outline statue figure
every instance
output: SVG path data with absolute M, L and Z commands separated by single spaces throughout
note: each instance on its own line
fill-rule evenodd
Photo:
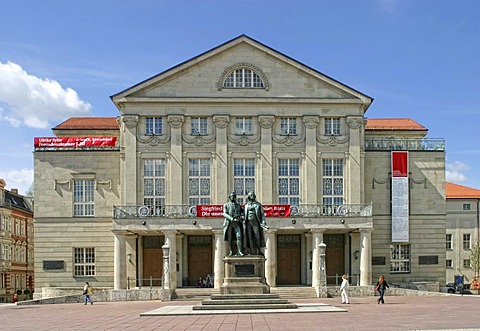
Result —
M 265 215 L 263 209 L 262 204 L 256 201 L 256 194 L 252 191 L 248 193 L 247 199 L 248 201 L 245 205 L 245 224 L 244 247 L 250 249 L 250 253 L 254 255 L 264 255 L 261 250 L 262 247 L 265 247 L 265 240 L 263 230 L 269 228 L 266 224 Z
M 229 196 L 230 201 L 224 204 L 223 209 L 223 214 L 225 218 L 223 225 L 224 236 L 224 240 L 228 241 L 230 250 L 229 256 L 234 256 L 234 243 L 237 247 L 236 256 L 244 256 L 243 249 L 243 224 L 244 212 L 242 207 L 236 200 L 237 197 L 235 192 L 231 192 Z

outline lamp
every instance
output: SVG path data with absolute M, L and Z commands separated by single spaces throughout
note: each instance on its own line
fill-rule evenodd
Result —
M 130 263 L 132 258 L 132 253 L 127 253 L 127 259 Z
M 292 224 L 296 224 L 296 220 L 294 219 L 290 222 L 292 222 Z
M 358 260 L 360 255 L 360 253 L 357 249 L 354 253 L 354 256 L 355 260 Z

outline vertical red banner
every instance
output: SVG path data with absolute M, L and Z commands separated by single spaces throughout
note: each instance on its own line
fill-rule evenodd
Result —
M 391 155 L 392 165 L 392 177 L 408 177 L 408 152 L 406 151 L 392 151 Z

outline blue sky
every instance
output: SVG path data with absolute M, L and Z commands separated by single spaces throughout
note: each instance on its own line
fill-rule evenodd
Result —
M 164 1 L 84 0 L 80 1 L 48 0 L 0 0 L 0 177 L 6 180 L 8 189 L 17 188 L 24 194 L 33 182 L 33 137 L 54 136 L 50 129 L 71 116 L 117 116 L 118 112 L 109 97 L 139 82 L 236 37 L 245 34 L 375 99 L 365 116 L 372 118 L 412 118 L 429 129 L 428 138 L 446 138 L 448 181 L 480 189 L 480 171 L 476 168 L 480 163 L 479 126 L 480 110 L 480 1 L 420 0 L 309 1 L 265 0 L 172 0 Z

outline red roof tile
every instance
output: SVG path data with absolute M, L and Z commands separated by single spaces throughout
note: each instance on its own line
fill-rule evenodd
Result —
M 52 130 L 73 130 L 80 129 L 93 130 L 97 129 L 110 130 L 120 130 L 115 117 L 73 117 L 68 119 L 62 123 L 53 128 Z
M 372 118 L 367 120 L 366 130 L 386 130 L 419 131 L 427 131 L 429 130 L 415 121 L 411 119 L 407 118 Z
M 480 190 L 460 185 L 452 183 L 446 182 L 446 197 L 451 199 L 455 199 L 476 198 L 474 199 L 480 198 Z

